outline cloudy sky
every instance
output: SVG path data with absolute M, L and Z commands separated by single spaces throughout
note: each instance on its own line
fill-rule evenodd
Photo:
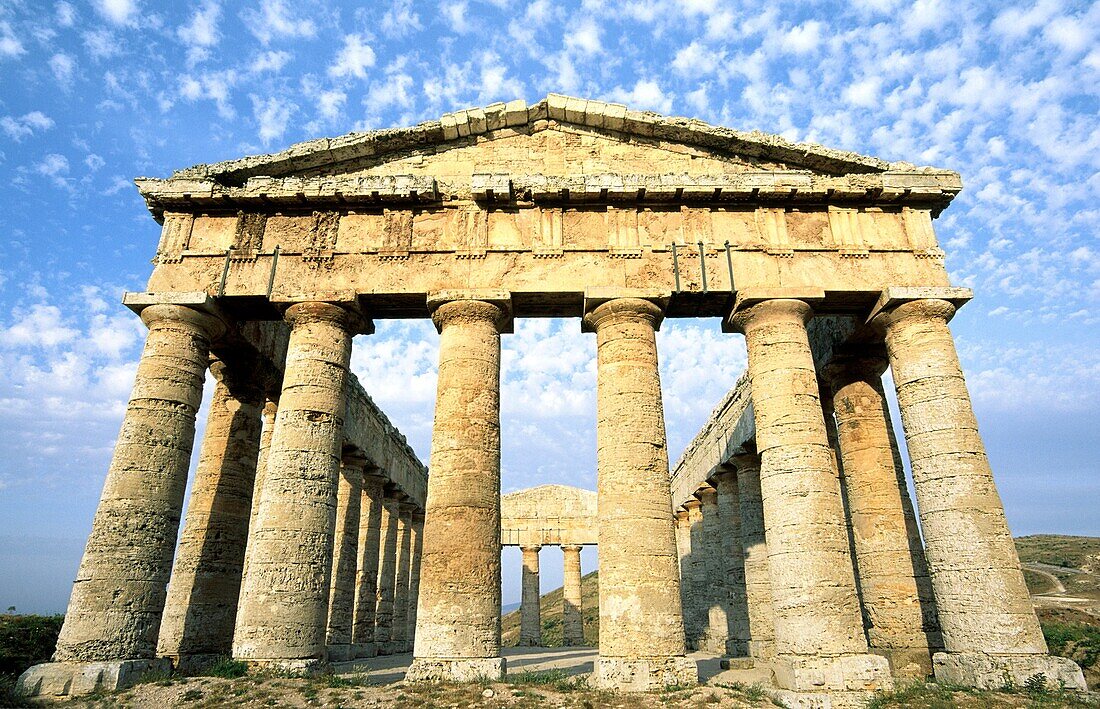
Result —
M 130 180 L 136 176 L 165 176 L 177 168 L 278 149 L 309 137 L 412 124 L 459 108 L 562 92 L 902 160 L 958 170 L 967 187 L 936 225 L 954 284 L 973 287 L 977 294 L 952 325 L 1013 531 L 1100 534 L 1100 240 L 1100 47 L 1100 3 L 1044 0 L 1017 3 L 952 0 L 734 3 L 723 0 L 384 2 L 341 5 L 267 0 L 158 4 L 148 0 L 0 0 L 0 606 L 29 611 L 63 611 L 90 524 L 143 339 L 141 322 L 118 304 L 122 290 L 143 290 L 159 233 Z M 503 340 L 504 490 L 551 482 L 595 486 L 594 339 L 575 320 L 525 321 Z M 357 338 L 352 366 L 424 460 L 429 452 L 437 350 L 435 331 L 426 322 L 379 322 L 376 336 Z M 659 338 L 671 457 L 675 460 L 745 365 L 743 339 L 719 333 L 717 322 L 667 322 Z M 518 553 L 505 555 L 505 602 L 518 600 Z M 560 583 L 560 551 L 543 551 L 544 590 Z

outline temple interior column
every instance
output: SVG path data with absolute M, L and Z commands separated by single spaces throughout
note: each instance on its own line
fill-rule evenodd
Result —
M 422 549 L 424 514 L 422 510 L 418 508 L 412 512 L 410 532 L 411 544 L 410 572 L 408 602 L 408 619 L 407 623 L 408 645 L 410 649 L 414 644 L 417 619 L 417 607 L 419 595 Z
M 374 638 L 377 645 L 379 654 L 392 654 L 394 599 L 396 584 L 399 524 L 399 500 L 389 492 L 382 500 L 382 515 L 379 550 L 379 571 L 377 581 L 377 594 Z
M 745 565 L 738 486 L 736 476 L 732 469 L 722 469 L 713 476 L 716 494 L 718 528 L 714 543 L 718 551 L 717 559 L 719 564 L 716 574 L 723 581 L 718 587 L 721 593 L 720 602 L 724 611 L 721 619 L 725 625 L 717 627 L 723 635 L 724 643 L 715 650 L 727 656 L 738 657 L 748 654 L 749 626 L 745 582 Z
M 663 316 L 661 308 L 648 300 L 627 297 L 589 304 L 583 323 L 597 336 L 597 401 L 598 537 L 600 553 L 600 647 L 593 677 L 597 687 L 642 690 L 697 683 L 696 664 L 686 657 L 677 551 L 655 334 Z
M 774 614 L 760 484 L 760 456 L 745 454 L 735 457 L 731 461 L 735 467 L 741 527 L 741 541 L 743 549 L 746 607 L 749 632 L 748 652 L 751 657 L 762 662 L 769 662 L 775 655 Z
M 440 337 L 440 363 L 424 528 L 421 575 L 413 664 L 405 677 L 409 681 L 496 679 L 504 676 L 505 664 L 500 655 L 501 574 L 500 547 L 500 333 L 510 322 L 510 302 L 505 293 L 494 294 L 493 300 L 464 299 L 478 294 L 442 293 L 428 299 Z
M 343 437 L 343 421 L 352 337 L 365 328 L 359 315 L 329 303 L 311 302 L 294 304 L 284 314 L 291 327 L 282 390 L 253 539 L 249 549 L 249 574 L 243 586 L 233 656 L 254 665 L 313 671 L 325 663 L 325 646 L 332 564 L 332 550 Z
M 335 662 L 343 662 L 353 659 L 352 639 L 353 635 L 354 606 L 363 479 L 365 461 L 358 457 L 345 457 L 342 462 L 337 492 L 336 516 L 333 546 L 332 574 L 328 615 L 327 644 L 328 660 Z
M 942 645 L 920 535 L 913 515 L 904 471 L 896 454 L 881 376 L 887 365 L 885 353 L 869 349 L 859 354 L 844 354 L 835 358 L 825 369 L 832 394 L 830 410 L 835 414 L 842 467 L 841 476 L 848 505 L 856 567 L 870 649 L 887 657 L 896 678 L 917 679 L 932 674 L 931 653 Z
M 199 669 L 231 653 L 260 442 L 262 391 L 252 379 L 254 371 L 238 371 L 215 358 L 209 365 L 216 381 L 190 497 L 169 585 L 158 645 L 158 655 L 172 658 L 175 667 L 184 671 Z
M 411 649 L 408 644 L 408 612 L 411 553 L 411 532 L 413 505 L 403 501 L 398 508 L 398 532 L 396 549 L 397 553 L 393 612 L 391 638 L 392 654 L 404 653 Z
M 217 317 L 179 305 L 151 305 L 142 310 L 141 317 L 149 331 L 130 398 L 54 654 L 54 661 L 72 663 L 123 660 L 148 660 L 154 658 L 177 537 L 194 437 L 196 414 L 201 401 L 211 341 L 220 336 L 226 327 Z
M 858 691 L 893 688 L 887 659 L 868 653 L 856 587 L 836 465 L 824 425 L 817 376 L 805 326 L 813 311 L 805 301 L 790 299 L 769 299 L 736 308 L 731 320 L 746 336 L 758 448 L 761 457 L 760 480 L 773 603 L 776 660 L 773 664 L 780 687 L 796 691 Z
M 563 554 L 563 646 L 570 647 L 585 645 L 582 608 L 582 588 L 581 545 L 563 545 L 561 549 Z
M 542 546 L 521 546 L 522 566 L 519 646 L 542 646 L 541 632 L 539 560 L 539 552 Z
M 968 686 L 993 687 L 1005 685 L 1006 678 L 1020 684 L 1041 672 L 1052 684 L 1084 689 L 1083 673 L 1070 659 L 1051 657 L 1032 607 L 1013 542 L 982 442 L 948 323 L 956 307 L 946 300 L 930 298 L 905 301 L 882 309 L 872 321 L 883 329 L 910 458 L 927 558 L 945 650 L 932 658 L 938 680 Z
M 353 644 L 356 658 L 368 658 L 378 655 L 375 632 L 381 535 L 383 524 L 383 509 L 382 504 L 386 479 L 377 467 L 369 467 L 364 470 L 363 478 L 358 547 L 359 553 L 355 595 L 355 613 L 353 623 Z

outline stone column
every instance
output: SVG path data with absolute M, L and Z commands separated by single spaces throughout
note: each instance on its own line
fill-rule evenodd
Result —
M 155 653 L 176 542 L 195 430 L 195 419 L 201 400 L 211 341 L 224 333 L 224 324 L 215 317 L 182 305 L 149 305 L 140 314 L 149 331 L 131 395 L 54 654 L 54 661 L 72 663 L 153 659 Z M 36 679 L 23 686 L 32 689 Z
M 769 556 L 776 650 L 775 674 L 781 688 L 797 691 L 859 691 L 893 688 L 887 659 L 868 653 L 857 592 L 836 466 L 825 429 L 814 363 L 805 326 L 813 311 L 805 301 L 790 299 L 772 299 L 736 308 L 731 321 L 746 334 L 758 448 L 761 458 L 760 482 Z
M 886 356 L 869 349 L 860 355 L 845 354 L 834 358 L 826 370 L 831 392 L 831 411 L 835 414 L 842 467 L 841 477 L 849 511 L 857 575 L 864 610 L 865 624 L 871 650 L 887 657 L 895 678 L 918 679 L 932 674 L 931 653 L 942 645 L 920 535 L 909 499 L 905 473 L 896 454 L 886 399 L 880 378 L 886 367 Z
M 934 655 L 935 675 L 942 681 L 978 687 L 1002 686 L 1008 677 L 1019 684 L 1042 672 L 1050 682 L 1076 688 L 1085 687 L 1080 669 L 1068 659 L 1047 656 L 1047 647 L 1034 613 L 974 415 L 948 323 L 956 308 L 948 301 L 930 298 L 903 301 L 899 304 L 888 303 L 873 320 L 884 332 L 911 462 L 927 558 L 946 652 Z
M 597 334 L 597 445 L 600 570 L 600 652 L 593 677 L 597 687 L 640 691 L 697 682 L 696 664 L 686 657 L 677 552 L 655 334 L 663 317 L 661 308 L 646 299 L 627 297 L 586 304 L 585 325 Z
M 408 621 L 409 587 L 411 556 L 411 517 L 415 506 L 403 501 L 399 506 L 396 573 L 391 639 L 393 655 L 410 651 L 408 640 Z
M 332 565 L 326 642 L 329 662 L 344 662 L 353 659 L 352 641 L 353 637 L 354 605 L 357 570 L 359 530 L 365 461 L 361 458 L 345 457 L 342 462 L 338 484 L 335 527 L 333 543 Z
M 260 441 L 262 392 L 253 380 L 253 371 L 238 371 L 215 359 L 209 366 L 216 380 L 204 436 L 167 595 L 158 644 L 158 655 L 170 657 L 177 668 L 186 671 L 199 669 L 231 653 Z
M 522 546 L 522 572 L 521 585 L 520 632 L 518 646 L 542 646 L 541 629 L 539 562 L 539 552 L 542 546 Z
M 409 583 L 407 632 L 408 636 L 408 643 L 410 650 L 415 641 L 415 635 L 417 619 L 417 610 L 420 581 L 424 516 L 423 512 L 418 508 L 412 514 L 412 523 L 410 528 L 411 542 L 410 576 Z
M 718 471 L 713 478 L 717 496 L 717 515 L 718 525 L 715 543 L 718 553 L 719 566 L 717 572 L 721 594 L 719 601 L 724 610 L 723 619 L 725 624 L 718 626 L 724 635 L 724 644 L 716 650 L 728 656 L 744 656 L 748 653 L 749 629 L 745 582 L 745 565 L 738 484 L 735 473 L 731 469 Z
M 360 317 L 337 305 L 315 302 L 293 304 L 284 315 L 291 326 L 282 390 L 253 539 L 249 549 L 249 574 L 243 587 L 233 657 L 258 666 L 312 671 L 324 663 L 338 481 L 340 472 L 347 377 L 353 335 L 364 328 Z
M 353 625 L 353 637 L 354 653 L 357 658 L 375 657 L 378 653 L 378 647 L 375 641 L 375 631 L 380 548 L 383 511 L 382 504 L 386 480 L 376 467 L 364 471 L 358 546 L 359 552 L 358 570 L 356 584 L 355 613 Z
M 684 503 L 687 520 L 687 554 L 684 558 L 681 596 L 687 649 L 695 651 L 701 649 L 706 623 L 706 610 L 703 595 L 706 589 L 705 566 L 703 561 L 705 553 L 703 540 L 704 534 L 703 528 L 702 503 L 696 498 L 691 498 Z
M 733 458 L 731 462 L 735 465 L 744 560 L 745 591 L 749 631 L 748 651 L 751 657 L 762 662 L 772 661 L 775 654 L 774 613 L 760 483 L 760 460 L 758 456 L 745 454 Z
M 563 646 L 570 647 L 585 645 L 582 609 L 582 590 L 581 545 L 565 545 L 561 547 L 563 554 Z
M 499 679 L 505 675 L 505 662 L 500 656 L 501 569 L 500 560 L 500 334 L 510 318 L 507 294 L 497 293 L 494 302 L 464 298 L 482 294 L 437 294 L 429 299 L 433 320 L 440 333 L 440 362 L 426 506 L 414 660 L 405 678 L 409 681 Z
M 394 595 L 396 584 L 399 516 L 399 499 L 388 494 L 382 501 L 382 514 L 379 551 L 379 570 L 377 584 L 377 600 L 375 614 L 375 640 L 379 654 L 393 654 L 393 629 Z

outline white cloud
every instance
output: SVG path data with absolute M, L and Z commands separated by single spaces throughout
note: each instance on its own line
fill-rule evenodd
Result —
M 128 25 L 138 12 L 138 4 L 137 0 L 94 0 L 94 5 L 97 11 L 113 24 L 120 25 Z
M 358 34 L 344 35 L 344 45 L 338 53 L 334 62 L 327 70 L 328 74 L 333 77 L 342 77 L 353 76 L 361 79 L 366 77 L 368 68 L 372 67 L 375 62 L 375 53 L 369 45 L 365 44 L 362 36 Z
M 71 84 L 75 67 L 75 62 L 72 57 L 64 53 L 57 53 L 52 56 L 48 62 L 51 70 L 59 84 L 63 87 L 69 87 Z
M 38 131 L 43 131 L 53 127 L 54 121 L 40 111 L 33 111 L 19 117 L 7 116 L 0 118 L 0 127 L 9 137 L 18 142 Z
M 7 22 L 0 22 L 0 56 L 7 57 L 16 57 L 26 52 L 21 42 L 15 35 L 9 23 Z
M 317 32 L 316 24 L 310 19 L 297 18 L 284 0 L 260 0 L 260 11 L 249 9 L 241 14 L 250 32 L 266 45 L 274 40 L 283 39 L 308 38 L 314 37 Z
M 255 58 L 251 64 L 249 71 L 254 74 L 257 74 L 269 71 L 273 73 L 279 73 L 292 58 L 291 53 L 284 51 L 266 51 Z
M 393 2 L 383 15 L 381 23 L 381 29 L 388 37 L 401 37 L 423 28 L 418 14 L 414 12 L 411 0 L 393 0 Z
M 252 93 L 250 97 L 253 107 L 253 114 L 258 126 L 258 135 L 262 143 L 266 146 L 273 140 L 281 139 L 285 133 L 291 116 L 299 108 L 294 103 L 277 96 L 260 97 Z
M 610 96 L 613 101 L 625 104 L 632 109 L 646 109 L 662 113 L 670 113 L 672 109 L 672 97 L 665 93 L 655 80 L 639 79 L 632 89 L 628 90 L 618 86 L 610 92 Z

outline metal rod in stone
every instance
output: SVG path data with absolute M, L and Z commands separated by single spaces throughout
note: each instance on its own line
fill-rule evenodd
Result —
M 698 244 L 700 261 L 701 279 L 702 293 L 707 294 L 708 290 L 706 271 L 706 260 L 705 247 L 703 242 L 699 240 Z
M 232 253 L 232 247 L 226 249 L 225 261 L 224 264 L 218 289 L 218 297 L 224 296 L 225 286 L 230 266 L 230 262 Z
M 678 266 L 677 244 L 674 241 L 671 245 L 671 251 L 673 260 L 675 284 L 675 292 L 680 292 L 681 289 L 680 284 L 680 278 Z
M 269 299 L 272 295 L 278 261 L 281 248 L 280 245 L 276 245 L 272 253 L 272 260 L 267 287 L 267 295 Z

